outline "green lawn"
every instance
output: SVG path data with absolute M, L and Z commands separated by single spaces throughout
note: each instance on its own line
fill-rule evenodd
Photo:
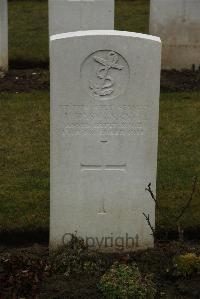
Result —
M 116 30 L 120 30 L 133 31 L 143 33 L 148 33 L 149 29 L 149 15 L 150 1 L 148 0 L 115 0 L 115 28 Z
M 21 0 L 16 1 L 10 1 L 8 5 L 9 10 L 9 54 L 10 64 L 12 68 L 29 68 L 41 66 L 48 66 L 49 55 L 48 54 L 48 1 L 39 1 L 35 0 L 31 1 Z
M 158 169 L 158 178 L 157 182 L 158 192 L 158 197 L 160 204 L 163 208 L 163 212 L 168 215 L 169 220 L 167 221 L 158 215 L 157 219 L 160 226 L 166 225 L 166 228 L 175 228 L 175 224 L 173 220 L 174 216 L 180 213 L 180 209 L 184 206 L 188 200 L 191 193 L 193 180 L 194 177 L 200 177 L 200 136 L 199 132 L 200 124 L 200 92 L 191 92 L 189 93 L 177 93 L 161 94 L 160 112 L 159 133 Z M 198 186 L 193 200 L 191 206 L 187 211 L 181 222 L 182 225 L 187 228 L 200 228 L 200 195 Z
M 27 93 L 15 94 L 5 93 L 0 95 L 0 108 L 3 116 L 0 123 L 1 128 L 0 147 L 1 154 L 0 167 L 2 171 L 0 195 L 0 205 L 1 209 L 0 220 L 0 224 L 1 230 L 19 229 L 48 228 L 49 202 L 49 92 L 35 92 L 33 93 Z M 175 223 L 173 223 L 173 218 L 180 210 L 187 199 L 191 189 L 193 176 L 200 176 L 200 136 L 199 134 L 200 122 L 199 114 L 200 110 L 200 92 L 195 92 L 191 93 L 170 93 L 161 95 L 160 114 L 159 146 L 158 165 L 158 198 L 161 205 L 169 216 L 171 222 L 167 222 L 161 217 L 157 216 L 157 224 L 160 229 L 165 223 L 169 229 L 175 229 Z M 199 193 L 197 192 L 190 208 L 185 215 L 183 223 L 186 228 L 200 228 L 200 204 Z
M 0 167 L 1 171 L 0 184 L 0 230 L 37 228 L 41 227 L 43 228 L 48 226 L 49 205 L 49 96 L 48 92 L 37 92 L 25 94 L 0 94 L 0 103 L 1 117 L 0 124 L 1 128 L 0 143 Z

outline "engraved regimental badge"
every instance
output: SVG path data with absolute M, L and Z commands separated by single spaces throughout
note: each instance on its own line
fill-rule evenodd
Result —
M 93 97 L 100 100 L 107 100 L 115 98 L 124 93 L 127 87 L 129 80 L 129 68 L 128 64 L 124 58 L 118 53 L 112 50 L 100 50 L 87 57 L 82 65 L 81 70 L 81 79 L 85 90 Z

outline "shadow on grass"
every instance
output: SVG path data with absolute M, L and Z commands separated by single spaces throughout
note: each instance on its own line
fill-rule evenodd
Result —
M 172 230 L 158 229 L 156 236 L 157 236 L 158 241 L 179 241 L 179 237 L 178 230 Z M 184 241 L 199 241 L 200 239 L 200 229 L 198 228 L 188 228 L 184 230 Z
M 12 60 L 12 58 L 9 62 L 9 65 L 10 69 L 35 69 L 33 68 L 49 69 L 49 60 L 43 61 L 33 61 L 24 59 L 16 60 Z
M 3 246 L 15 246 L 13 247 L 20 246 L 29 245 L 35 243 L 44 244 L 48 244 L 49 240 L 49 230 L 47 229 L 42 228 L 38 228 L 34 230 L 26 230 L 22 231 L 16 230 L 4 231 L 0 232 L 0 245 Z
M 49 241 L 49 229 L 39 228 L 38 228 L 34 230 L 22 230 L 24 231 L 14 230 L 4 231 L 0 232 L 0 245 L 3 246 L 12 246 L 10 247 L 26 246 L 31 245 L 35 243 L 48 245 Z M 174 230 L 169 230 L 161 229 L 157 231 L 157 240 L 162 242 L 162 241 L 166 242 L 171 241 L 178 241 L 178 232 Z M 189 228 L 185 230 L 184 235 L 184 241 L 199 241 L 200 239 L 200 230 L 197 228 Z

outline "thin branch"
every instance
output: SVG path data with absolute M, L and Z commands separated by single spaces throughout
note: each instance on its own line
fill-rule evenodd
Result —
M 152 234 L 155 240 L 155 230 L 150 221 L 150 215 L 148 214 L 147 216 L 144 212 L 143 214 L 146 220 L 148 225 L 150 228 L 152 232 Z
M 149 183 L 147 188 L 144 188 L 146 189 L 144 190 L 149 192 L 151 196 L 154 201 L 157 208 L 160 209 L 156 198 L 151 188 L 151 182 Z
M 179 214 L 176 218 L 176 224 L 179 221 L 189 207 L 193 199 L 194 194 L 196 190 L 197 181 L 197 177 L 195 177 L 193 182 L 192 189 L 189 200 L 188 201 L 186 204 L 182 209 Z
M 166 215 L 164 211 L 163 212 L 159 205 L 157 200 L 151 188 L 151 182 L 149 183 L 147 188 L 145 188 L 145 191 L 148 191 L 150 194 L 152 199 L 154 200 L 155 204 L 156 207 L 158 212 L 166 219 L 170 221 L 170 217 L 169 219 L 168 215 Z

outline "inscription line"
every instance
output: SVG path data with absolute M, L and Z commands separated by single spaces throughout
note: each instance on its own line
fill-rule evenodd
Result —
M 85 171 L 90 170 L 88 171 L 93 170 L 98 170 L 96 171 L 101 170 L 102 170 L 102 165 L 94 165 L 90 164 L 90 165 L 85 164 L 81 164 L 81 171 Z
M 126 171 L 127 164 L 113 165 L 110 164 L 106 165 L 97 165 L 87 164 L 89 165 L 85 164 L 81 164 L 80 167 L 81 165 L 81 171 L 88 171 L 95 170 L 93 171 L 105 170 L 122 171 Z
M 127 165 L 125 164 L 121 164 L 123 165 L 105 165 L 105 170 L 113 170 L 126 171 L 126 169 Z

